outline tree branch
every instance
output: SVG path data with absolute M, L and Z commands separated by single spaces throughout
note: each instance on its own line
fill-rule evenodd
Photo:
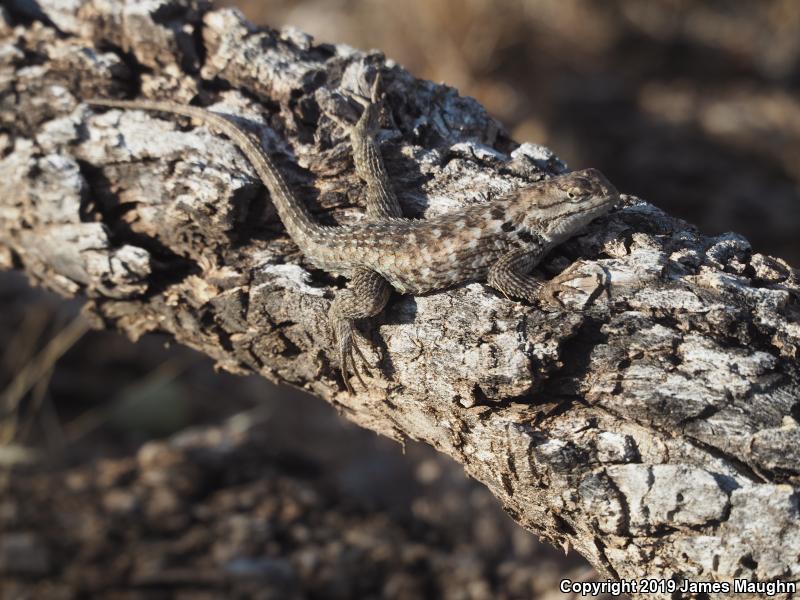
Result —
M 565 169 L 546 147 L 515 143 L 478 103 L 444 86 L 418 80 L 381 55 L 316 42 L 300 32 L 258 29 L 231 10 L 211 11 L 203 1 L 164 0 L 140 3 L 39 1 L 19 0 L 0 14 L 0 122 L 5 133 L 0 138 L 0 264 L 23 268 L 33 281 L 68 296 L 86 295 L 86 311 L 98 326 L 119 328 L 133 338 L 158 330 L 212 357 L 223 368 L 301 386 L 334 405 L 350 420 L 396 439 L 421 439 L 459 461 L 470 474 L 487 485 L 517 522 L 554 543 L 573 546 L 602 572 L 614 578 L 663 577 L 698 580 L 800 580 L 798 485 L 800 481 L 800 321 L 798 273 L 779 259 L 753 253 L 747 241 L 734 233 L 710 238 L 645 202 L 627 196 L 623 207 L 556 251 L 541 268 L 549 276 L 572 265 L 574 279 L 560 296 L 565 308 L 556 312 L 509 301 L 479 283 L 417 298 L 395 296 L 372 332 L 372 359 L 383 373 L 358 395 L 345 394 L 338 376 L 325 314 L 341 281 L 310 268 L 281 227 L 254 172 L 228 140 L 183 120 L 136 112 L 92 112 L 80 98 L 134 95 L 200 102 L 221 113 L 236 115 L 278 159 L 286 176 L 321 221 L 344 224 L 359 219 L 365 193 L 353 170 L 347 132 L 337 121 L 356 118 L 347 93 L 367 94 L 374 71 L 382 70 L 386 95 L 382 149 L 396 190 L 408 216 L 427 216 L 483 201 Z M 608 282 L 607 293 L 593 295 L 598 279 Z

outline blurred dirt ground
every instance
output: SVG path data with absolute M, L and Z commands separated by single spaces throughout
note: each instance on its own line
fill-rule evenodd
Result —
M 293 25 L 324 40 L 378 48 L 419 76 L 448 83 L 487 106 L 518 140 L 547 144 L 573 167 L 598 166 L 623 190 L 647 199 L 711 232 L 737 231 L 749 237 L 755 249 L 800 263 L 800 4 L 794 0 L 669 0 L 598 2 L 587 0 L 306 0 L 236 0 L 249 19 L 273 26 Z M 272 561 L 263 568 L 298 573 L 311 560 L 318 575 L 293 580 L 297 592 L 311 597 L 462 598 L 557 598 L 558 579 L 592 577 L 582 560 L 541 545 L 510 522 L 483 488 L 465 477 L 457 466 L 422 445 L 400 446 L 343 422 L 326 404 L 292 391 L 270 387 L 262 381 L 214 373 L 209 361 L 152 335 L 134 345 L 114 333 L 84 332 L 76 318 L 78 305 L 29 289 L 20 275 L 0 274 L 0 390 L 5 402 L 0 420 L 0 463 L 7 465 L 39 460 L 80 470 L 100 458 L 125 462 L 142 444 L 199 424 L 219 423 L 242 412 L 272 441 L 273 454 L 263 458 L 263 480 L 289 504 L 303 505 L 289 517 L 280 511 L 250 545 Z M 0 590 L 49 596 L 46 578 L 4 571 Z M 305 522 L 323 522 L 328 541 L 296 531 Z M 166 586 L 149 585 L 147 597 L 172 597 Z M 237 544 L 236 533 L 226 529 L 219 543 Z M 0 509 L 0 528 L 7 532 L 10 526 Z M 0 569 L 7 567 L 0 543 Z

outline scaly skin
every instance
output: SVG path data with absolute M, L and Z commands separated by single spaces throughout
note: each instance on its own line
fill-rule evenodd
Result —
M 350 287 L 338 293 L 328 315 L 337 344 L 343 379 L 348 390 L 353 392 L 347 373 L 351 370 L 364 385 L 355 361 L 355 353 L 363 358 L 354 338 L 354 321 L 378 314 L 384 308 L 392 288 L 401 293 L 420 294 L 472 281 L 484 281 L 508 296 L 535 302 L 543 284 L 529 274 L 551 248 L 581 231 L 588 223 L 609 211 L 619 198 L 616 188 L 598 171 L 590 168 L 540 182 L 498 200 L 466 208 L 460 212 L 422 220 L 404 219 L 389 182 L 374 136 L 377 129 L 377 90 L 380 81 L 376 79 L 371 102 L 364 102 L 364 113 L 350 131 L 357 173 L 365 181 L 369 194 L 366 220 L 351 226 L 325 226 L 317 223 L 286 182 L 273 161 L 250 136 L 225 117 L 197 107 L 159 101 L 90 99 L 90 105 L 127 109 L 137 109 L 189 116 L 222 132 L 233 141 L 253 165 L 269 192 L 286 230 L 306 257 L 321 269 L 349 274 Z

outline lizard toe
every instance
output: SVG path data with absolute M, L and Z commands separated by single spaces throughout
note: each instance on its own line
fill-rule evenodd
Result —
M 364 356 L 356 340 L 354 329 L 351 320 L 341 319 L 334 328 L 334 336 L 336 341 L 342 378 L 349 393 L 355 393 L 350 381 L 350 377 L 355 376 L 361 386 L 367 390 L 367 386 L 362 376 L 361 371 L 363 370 L 368 376 L 372 377 L 372 374 L 368 366 L 368 362 Z M 361 365 L 359 365 L 356 356 L 360 359 Z

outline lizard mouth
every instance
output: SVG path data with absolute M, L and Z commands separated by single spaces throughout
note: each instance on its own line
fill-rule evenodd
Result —
M 605 193 L 595 195 L 596 200 L 590 203 L 584 208 L 574 213 L 577 215 L 581 215 L 598 213 L 599 214 L 609 211 L 617 205 L 620 198 L 615 189 L 613 194 L 610 190 L 603 190 Z

